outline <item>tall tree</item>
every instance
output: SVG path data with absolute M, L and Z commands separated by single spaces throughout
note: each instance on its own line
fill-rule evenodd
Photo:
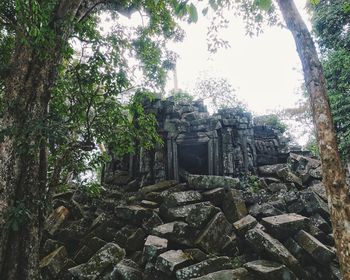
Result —
M 11 0 L 0 2 L 0 43 L 2 64 L 0 68 L 0 176 L 0 274 L 2 279 L 38 279 L 39 244 L 42 225 L 42 204 L 47 185 L 48 106 L 53 95 L 58 94 L 52 90 L 59 71 L 64 65 L 63 60 L 71 57 L 70 39 L 82 29 L 84 24 L 89 24 L 92 15 L 101 10 L 111 10 L 116 14 L 128 14 L 136 10 L 147 15 L 147 22 L 139 34 L 134 46 L 141 60 L 151 62 L 145 63 L 143 69 L 154 78 L 158 77 L 156 73 L 161 73 L 162 67 L 157 63 L 152 63 L 153 56 L 148 52 L 158 50 L 152 42 L 155 37 L 172 38 L 177 37 L 176 25 L 173 19 L 175 13 L 189 14 L 193 18 L 197 17 L 193 7 L 177 1 L 119 0 Z M 98 65 L 95 70 L 100 70 Z
M 324 67 L 329 99 L 331 107 L 340 150 L 342 159 L 350 165 L 350 117 L 349 113 L 350 103 L 350 31 L 349 27 L 350 21 L 350 2 L 346 0 L 327 1 L 323 0 L 314 5 L 310 6 L 312 13 L 312 20 L 313 28 L 315 32 L 322 56 L 322 63 Z
M 341 267 L 343 273 L 344 279 L 350 279 L 350 205 L 349 188 L 347 184 L 345 174 L 339 154 L 330 107 L 327 97 L 327 90 L 322 66 L 319 59 L 313 40 L 294 3 L 293 0 L 276 0 L 281 11 L 288 28 L 292 32 L 297 48 L 298 53 L 302 63 L 306 87 L 310 97 L 310 100 L 316 132 L 318 145 L 322 164 L 323 176 L 323 182 L 327 192 L 328 200 L 328 204 L 330 208 L 333 231 L 338 257 Z
M 323 183 L 326 189 L 328 198 L 328 203 L 330 210 L 336 248 L 344 279 L 350 279 L 350 205 L 349 186 L 347 185 L 345 173 L 340 157 L 329 102 L 327 96 L 327 91 L 323 68 L 320 61 L 311 35 L 297 9 L 293 0 L 250 0 L 232 1 L 229 0 L 225 1 L 209 1 L 214 10 L 218 8 L 218 2 L 223 7 L 234 8 L 237 14 L 243 13 L 247 26 L 248 34 L 256 27 L 255 31 L 260 32 L 262 28 L 262 24 L 266 19 L 269 24 L 276 24 L 276 8 L 278 7 L 282 14 L 288 28 L 292 33 L 303 68 L 305 84 L 309 97 L 313 120 L 315 127 L 318 147 L 321 159 L 323 174 Z M 317 4 L 320 0 L 312 0 L 310 4 Z M 350 10 L 348 3 L 345 6 L 346 13 Z M 328 5 L 332 5 L 334 1 L 325 1 Z M 332 26 L 332 21 L 321 23 L 326 25 L 331 24 Z M 338 29 L 333 35 L 340 34 Z M 349 17 L 347 15 L 345 22 L 348 22 Z M 348 31 L 348 25 L 346 25 L 345 31 Z M 340 33 L 344 35 L 344 28 Z M 332 35 L 328 39 L 332 42 Z

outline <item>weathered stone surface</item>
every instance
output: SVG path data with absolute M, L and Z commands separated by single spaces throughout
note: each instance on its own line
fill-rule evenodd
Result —
M 300 198 L 304 205 L 307 213 L 310 215 L 317 213 L 318 213 L 323 217 L 329 219 L 330 215 L 329 213 L 329 209 L 327 203 L 324 201 L 317 195 L 313 192 L 308 190 L 304 190 L 306 191 L 301 192 Z
M 216 188 L 203 192 L 202 195 L 204 200 L 209 201 L 214 205 L 217 206 L 221 206 L 225 193 L 225 189 L 223 188 Z
M 45 274 L 49 273 L 49 277 L 57 277 L 62 270 L 66 265 L 68 261 L 68 255 L 66 250 L 64 246 L 62 246 L 57 249 L 45 257 L 41 260 L 39 266 L 42 271 L 46 270 Z
M 259 279 L 274 280 L 279 280 L 283 279 L 288 280 L 292 280 L 297 279 L 293 272 L 290 271 L 286 266 L 279 263 L 274 262 L 265 260 L 258 260 L 250 262 L 249 262 L 244 265 L 244 267 L 250 271 L 255 273 L 259 278 Z
M 321 183 L 317 183 L 319 184 L 315 184 L 309 187 L 309 189 L 313 191 L 315 193 L 326 202 L 327 202 L 328 198 L 327 197 L 326 190 L 323 184 Z
M 318 167 L 314 169 L 310 169 L 309 173 L 313 178 L 321 180 L 322 178 L 322 169 L 320 165 L 319 167 Z
M 177 220 L 185 220 L 189 212 L 204 207 L 212 205 L 208 202 L 202 202 L 200 203 L 190 204 L 167 209 L 165 208 L 161 208 L 161 213 L 160 211 L 161 216 L 164 220 L 169 222 Z
M 141 228 L 138 228 L 133 234 L 128 237 L 125 245 L 125 249 L 128 250 L 133 251 L 142 250 L 143 246 L 145 241 L 146 235 L 145 231 Z
M 203 175 L 192 175 L 192 174 L 188 176 L 188 181 L 189 185 L 195 189 L 212 189 L 217 188 L 219 187 L 228 189 L 230 188 L 234 188 L 238 187 L 240 183 L 239 179 L 225 176 Z
M 214 215 L 220 211 L 220 209 L 211 205 L 203 205 L 205 206 L 195 208 L 191 210 L 190 211 L 187 216 L 185 220 L 191 227 L 199 229 L 203 228 Z
M 157 236 L 149 235 L 146 240 L 144 245 L 143 254 L 143 258 L 146 262 L 154 259 L 160 254 L 166 251 L 168 244 L 168 240 Z
M 302 248 L 299 245 L 293 238 L 289 237 L 284 243 L 284 245 L 292 254 L 295 257 L 302 263 L 307 263 L 307 260 L 310 258 L 307 252 Z
M 61 207 L 56 208 L 50 216 L 46 219 L 45 223 L 44 228 L 49 234 L 54 235 L 57 230 L 63 223 L 65 221 L 69 214 L 69 210 L 65 207 L 63 206 L 59 206 Z
M 163 222 L 159 216 L 156 213 L 152 213 L 152 216 L 150 218 L 143 222 L 142 226 L 145 230 L 146 232 L 150 233 L 152 230 L 154 228 L 162 224 L 163 224 Z
M 232 226 L 227 220 L 223 213 L 219 212 L 212 219 L 209 223 L 207 227 L 201 232 L 195 243 L 197 245 L 202 249 L 208 253 L 219 253 L 224 247 L 228 241 L 229 237 L 232 233 Z
M 263 176 L 270 177 L 268 176 L 274 177 L 278 177 L 277 171 L 286 167 L 288 165 L 284 164 L 277 164 L 273 165 L 267 165 L 259 166 L 258 171 L 261 176 Z
M 129 259 L 124 259 L 118 263 L 114 266 L 113 270 L 110 274 L 110 275 L 106 280 L 118 279 L 119 280 L 142 280 L 143 278 L 142 272 L 136 263 Z
M 288 214 L 284 214 L 276 216 L 262 218 L 261 222 L 265 227 L 267 231 L 275 237 L 278 238 L 287 238 L 287 237 L 292 235 L 302 229 L 305 228 L 307 220 L 309 220 L 305 217 L 294 213 L 290 213 Z
M 255 228 L 250 230 L 249 230 L 245 236 L 247 241 L 251 244 L 252 248 L 258 252 L 262 252 L 267 254 L 275 260 L 284 264 L 289 268 L 295 273 L 300 273 L 300 266 L 296 258 L 276 239 L 271 236 L 260 229 Z
M 234 222 L 247 215 L 247 209 L 244 201 L 239 191 L 234 189 L 229 191 L 225 194 L 222 206 L 223 210 L 224 213 L 226 217 L 231 223 Z
M 120 206 L 115 208 L 115 214 L 116 218 L 117 218 L 128 221 L 130 224 L 137 225 L 141 225 L 143 221 L 151 217 L 153 213 L 151 209 L 149 209 L 136 205 L 132 205 L 128 206 Z
M 287 185 L 284 183 L 280 183 L 280 182 L 278 183 L 270 183 L 267 188 L 270 192 L 274 193 L 282 191 L 287 191 L 288 189 Z
M 169 223 L 162 225 L 159 226 L 153 229 L 153 234 L 163 237 L 164 237 L 180 245 L 192 246 L 194 241 L 195 236 L 199 233 L 192 228 L 185 222 L 176 221 L 176 222 Z
M 159 207 L 159 204 L 156 202 L 151 201 L 147 200 L 143 200 L 140 202 L 140 206 L 147 208 L 155 209 Z
M 264 203 L 262 204 L 256 204 L 252 206 L 249 210 L 249 214 L 258 219 L 260 219 L 263 217 L 275 216 L 283 214 L 284 213 L 275 207 L 270 203 Z
M 94 251 L 87 246 L 83 245 L 85 246 L 82 246 L 75 256 L 74 259 L 74 261 L 78 264 L 80 264 L 88 261 L 96 251 Z
M 171 275 L 177 270 L 180 268 L 184 267 L 192 261 L 190 257 L 181 250 L 171 250 L 161 254 L 158 256 L 156 261 L 155 268 L 160 271 L 161 271 L 170 276 Z
M 313 257 L 315 261 L 316 261 L 321 264 L 329 264 L 335 257 L 335 252 L 329 249 L 314 237 L 310 234 L 302 230 L 297 234 L 296 239 L 299 245 Z
M 73 241 L 79 241 L 83 239 L 88 230 L 88 221 L 83 219 L 80 220 L 76 221 L 70 221 L 66 222 L 64 227 L 61 227 L 57 229 L 55 233 L 55 237 L 60 241 L 63 242 L 75 240 Z
M 170 180 L 166 181 L 162 181 L 156 184 L 152 185 L 146 186 L 140 189 L 141 193 L 146 194 L 152 192 L 159 192 L 167 189 L 171 187 L 172 187 L 178 183 L 177 181 L 173 180 Z
M 193 278 L 190 280 L 236 280 L 234 279 L 241 280 L 254 280 L 253 276 L 244 268 L 239 268 L 237 269 L 223 270 L 215 272 L 197 278 Z
M 165 198 L 163 202 L 162 207 L 167 208 L 165 209 L 170 208 L 187 204 L 190 204 L 198 202 L 202 200 L 202 198 L 201 194 L 197 191 L 185 191 L 181 192 L 178 192 L 172 193 L 165 197 Z
M 317 213 L 310 217 L 310 222 L 315 226 L 321 230 L 326 233 L 331 233 L 332 231 L 331 225 L 319 214 Z
M 277 170 L 277 174 L 279 178 L 286 182 L 290 182 L 296 184 L 298 187 L 302 187 L 302 179 L 297 176 L 288 169 L 288 167 L 287 167 Z
M 96 252 L 104 246 L 106 245 L 106 241 L 103 240 L 97 237 L 92 237 L 94 238 L 89 238 L 86 242 L 86 246 L 88 246 L 94 253 Z
M 232 268 L 232 264 L 230 263 L 230 259 L 227 257 L 215 257 L 209 259 L 176 271 L 176 279 L 179 280 L 189 280 L 193 278 L 199 277 L 213 272 L 221 270 L 230 269 Z
M 244 236 L 247 231 L 253 228 L 257 225 L 258 221 L 252 216 L 250 215 L 248 215 L 233 223 L 234 229 L 235 227 L 236 232 L 242 236 Z
M 195 262 L 200 262 L 208 259 L 210 257 L 201 250 L 197 248 L 192 248 L 190 249 L 183 249 L 184 253 L 188 256 Z
M 75 277 L 80 280 L 94 280 L 98 278 L 105 269 L 109 266 L 117 263 L 124 258 L 125 254 L 125 250 L 121 248 L 116 244 L 112 243 L 107 243 L 104 247 L 99 250 L 88 262 L 69 269 L 68 271 Z

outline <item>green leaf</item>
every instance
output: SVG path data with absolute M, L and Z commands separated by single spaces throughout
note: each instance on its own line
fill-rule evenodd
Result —
M 188 11 L 190 18 L 192 22 L 197 22 L 198 20 L 198 13 L 196 7 L 191 3 L 188 7 Z
M 271 0 L 255 0 L 255 5 L 262 9 L 263 10 L 269 10 L 271 8 L 272 2 Z
M 208 7 L 204 9 L 203 8 L 202 13 L 205 17 L 206 16 L 208 12 Z
M 217 1 L 215 0 L 209 0 L 209 4 L 214 11 L 216 11 L 218 8 L 219 7 Z
M 310 0 L 310 1 L 312 5 L 316 5 L 320 3 L 320 0 Z

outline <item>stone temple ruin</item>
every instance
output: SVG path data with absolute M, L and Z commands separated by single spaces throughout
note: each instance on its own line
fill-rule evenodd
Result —
M 254 171 L 259 166 L 269 164 L 285 163 L 288 156 L 288 152 L 286 140 L 279 131 L 267 126 L 254 126 L 251 114 L 244 112 L 240 109 L 221 109 L 218 113 L 210 115 L 202 101 L 195 101 L 190 103 L 182 102 L 176 103 L 171 97 L 165 100 L 157 99 L 145 104 L 145 108 L 156 115 L 158 123 L 158 132 L 162 137 L 164 144 L 160 145 L 150 152 L 139 149 L 137 155 L 131 155 L 123 160 L 115 159 L 109 164 L 106 170 L 106 181 L 113 181 L 113 176 L 120 171 L 126 172 L 133 177 L 141 176 L 145 184 L 157 182 L 167 179 L 181 180 L 185 173 L 205 175 L 215 175 L 235 177 L 240 177 Z
M 227 279 L 254 280 L 342 280 L 333 237 L 326 191 L 322 183 L 322 167 L 318 159 L 288 151 L 285 139 L 271 127 L 255 126 L 249 114 L 237 110 L 225 109 L 211 116 L 201 102 L 177 104 L 169 100 L 155 100 L 145 105 L 147 110 L 156 114 L 158 121 L 158 130 L 164 141 L 152 151 L 141 151 L 122 159 L 113 159 L 106 169 L 105 179 L 106 183 L 99 196 L 91 196 L 80 186 L 73 186 L 68 190 L 53 196 L 53 210 L 45 222 L 40 264 L 42 280 L 80 280 L 95 279 L 146 280 L 223 280 Z

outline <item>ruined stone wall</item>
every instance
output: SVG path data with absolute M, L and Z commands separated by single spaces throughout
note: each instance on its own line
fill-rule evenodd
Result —
M 158 124 L 158 133 L 163 137 L 163 145 L 157 145 L 153 150 L 147 151 L 140 148 L 136 155 L 131 155 L 122 165 L 127 165 L 131 177 L 137 177 L 142 178 L 144 184 L 152 183 L 167 179 L 182 180 L 186 173 L 196 174 L 221 175 L 235 177 L 240 177 L 254 171 L 259 165 L 280 163 L 286 160 L 285 151 L 286 144 L 280 134 L 271 128 L 253 125 L 251 114 L 238 109 L 222 109 L 210 116 L 202 101 L 195 101 L 190 103 L 182 102 L 175 102 L 171 97 L 165 100 L 157 99 L 144 104 L 146 111 L 156 115 Z M 111 167 L 118 165 L 112 163 L 106 174 L 116 173 Z

